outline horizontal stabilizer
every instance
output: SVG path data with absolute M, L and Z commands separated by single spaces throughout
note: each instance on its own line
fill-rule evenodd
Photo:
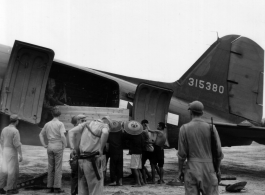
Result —
M 224 123 L 215 122 L 214 124 L 216 127 L 221 140 L 222 147 L 227 146 L 234 146 L 239 145 L 237 146 L 244 145 L 249 145 L 254 141 L 261 144 L 265 144 L 265 128 L 263 127 L 258 127 L 253 125 L 249 126 L 238 125 L 234 124 Z

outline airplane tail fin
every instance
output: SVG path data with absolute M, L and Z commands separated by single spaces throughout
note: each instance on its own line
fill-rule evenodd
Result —
M 260 123 L 262 117 L 263 91 L 264 52 L 264 50 L 256 43 L 248 38 L 237 35 L 227 35 L 214 42 L 206 51 L 191 67 L 179 80 L 175 82 L 179 87 L 177 97 L 185 99 L 189 101 L 198 100 L 207 106 L 221 111 L 226 112 Z

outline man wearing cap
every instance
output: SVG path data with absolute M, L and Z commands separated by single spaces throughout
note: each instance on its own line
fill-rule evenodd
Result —
M 74 195 L 78 194 L 78 158 L 79 154 L 78 147 L 75 147 L 77 152 L 75 153 L 71 153 L 70 156 L 71 175 L 71 194 Z M 85 121 L 86 116 L 85 116 L 81 114 L 79 115 L 75 115 L 77 116 L 72 117 L 71 122 L 74 126 L 75 128 L 78 124 L 79 125 Z M 76 135 L 75 139 L 78 140 L 80 140 L 80 136 L 82 135 Z
M 72 153 L 76 153 L 74 146 L 76 145 L 76 141 L 79 141 L 74 139 L 76 134 L 82 134 L 80 139 L 79 146 L 80 154 L 78 162 L 78 195 L 96 195 L 103 194 L 103 184 L 104 178 L 103 180 L 102 161 L 101 156 L 103 152 L 103 148 L 105 147 L 108 137 L 109 133 L 109 129 L 111 129 L 112 125 L 112 120 L 108 117 L 103 117 L 102 120 L 98 119 L 99 120 L 94 120 L 90 122 L 83 123 L 75 127 L 69 131 L 69 140 L 70 146 Z
M 20 136 L 19 132 L 16 127 L 18 125 L 19 121 L 19 120 L 17 115 L 14 114 L 10 116 L 10 124 L 2 130 L 1 135 L 0 144 L 1 142 L 2 154 L 2 162 L 0 172 L 0 194 L 5 194 L 6 192 L 3 188 L 6 187 L 7 192 L 7 194 L 17 194 L 18 192 L 17 187 L 17 183 L 19 172 L 19 162 L 23 161 L 21 147 Z
M 110 132 L 109 134 L 108 141 L 109 145 L 110 163 L 110 177 L 111 183 L 108 185 L 113 186 L 120 186 L 122 185 L 123 169 L 123 132 L 121 128 L 121 124 L 117 121 L 113 120 L 113 127 Z
M 198 101 L 195 101 L 189 104 L 189 108 L 190 114 L 192 121 L 182 126 L 180 129 L 178 145 L 178 154 L 179 170 L 178 177 L 183 183 L 185 180 L 185 193 L 188 195 L 199 194 L 200 192 L 205 195 L 218 195 L 218 181 L 221 175 L 220 170 L 220 164 L 223 156 L 220 139 L 217 130 L 213 125 L 213 131 L 217 141 L 218 159 L 218 173 L 215 173 L 215 168 L 214 170 L 211 148 L 211 126 L 202 119 L 203 111 L 204 107 L 202 103 Z M 183 164 L 187 158 L 187 163 L 185 173 L 184 177 Z
M 45 124 L 43 129 L 42 130 L 39 135 L 40 139 L 41 142 L 44 147 L 47 148 L 48 160 L 48 175 L 47 188 L 50 190 L 47 192 L 51 193 L 55 192 L 56 193 L 61 193 L 65 191 L 61 189 L 62 169 L 62 163 L 63 153 L 64 149 L 67 145 L 65 134 L 65 128 L 63 123 L 59 121 L 58 117 L 62 114 L 59 110 L 55 108 L 52 112 L 53 118 L 54 116 L 53 120 Z M 44 135 L 46 135 L 48 140 L 48 144 L 47 146 L 44 140 Z

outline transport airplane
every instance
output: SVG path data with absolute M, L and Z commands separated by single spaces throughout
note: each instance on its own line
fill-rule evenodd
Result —
M 22 143 L 28 145 L 40 145 L 38 134 L 42 128 L 41 122 L 43 118 L 43 105 L 48 86 L 52 86 L 61 93 L 61 99 L 69 108 L 77 106 L 81 107 L 128 108 L 131 119 L 140 121 L 144 119 L 148 120 L 151 128 L 156 128 L 157 123 L 161 121 L 167 122 L 167 136 L 169 148 L 177 148 L 178 142 L 178 135 L 181 125 L 190 121 L 188 109 L 188 104 L 195 100 L 201 101 L 205 106 L 203 118 L 210 123 L 211 116 L 221 138 L 222 146 L 228 146 L 249 145 L 254 141 L 265 145 L 265 129 L 262 122 L 264 51 L 257 43 L 248 38 L 237 35 L 228 35 L 217 39 L 187 71 L 183 76 L 173 83 L 166 83 L 129 77 L 78 66 L 54 59 L 54 52 L 50 49 L 15 40 L 13 48 L 0 45 L 0 78 L 1 86 L 0 125 L 1 129 L 8 124 L 8 115 L 15 113 L 21 118 L 18 128 L 20 132 Z

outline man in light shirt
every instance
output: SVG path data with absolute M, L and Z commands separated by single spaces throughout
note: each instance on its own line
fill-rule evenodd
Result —
M 23 161 L 21 147 L 20 136 L 19 132 L 16 127 L 18 125 L 19 121 L 19 120 L 17 115 L 14 114 L 10 116 L 10 124 L 2 130 L 1 135 L 0 144 L 1 142 L 2 154 L 2 163 L 0 171 L 0 194 L 6 194 L 6 191 L 2 188 L 6 187 L 7 193 L 8 194 L 16 194 L 18 193 L 17 186 L 17 182 L 19 174 L 19 162 Z
M 69 141 L 72 152 L 74 154 L 77 152 L 75 148 L 76 142 L 79 142 L 79 150 L 80 154 L 78 162 L 78 195 L 98 195 L 103 194 L 103 182 L 104 182 L 102 166 L 102 161 L 101 157 L 108 138 L 109 132 L 112 126 L 112 120 L 108 117 L 103 117 L 102 120 L 98 119 L 99 120 L 94 120 L 90 122 L 85 122 L 75 127 L 69 131 Z M 81 134 L 80 140 L 75 140 L 75 135 L 79 135 L 77 134 Z
M 58 109 L 55 108 L 52 112 L 52 114 L 54 118 L 50 122 L 46 123 L 39 135 L 40 139 L 41 142 L 44 147 L 47 148 L 48 160 L 48 175 L 47 188 L 49 188 L 49 193 L 61 193 L 65 191 L 61 189 L 62 169 L 62 165 L 63 153 L 64 149 L 67 145 L 65 134 L 65 128 L 63 123 L 59 121 L 58 117 L 62 114 L 61 113 Z M 46 135 L 48 140 L 48 145 L 45 143 L 44 139 L 44 135 Z

